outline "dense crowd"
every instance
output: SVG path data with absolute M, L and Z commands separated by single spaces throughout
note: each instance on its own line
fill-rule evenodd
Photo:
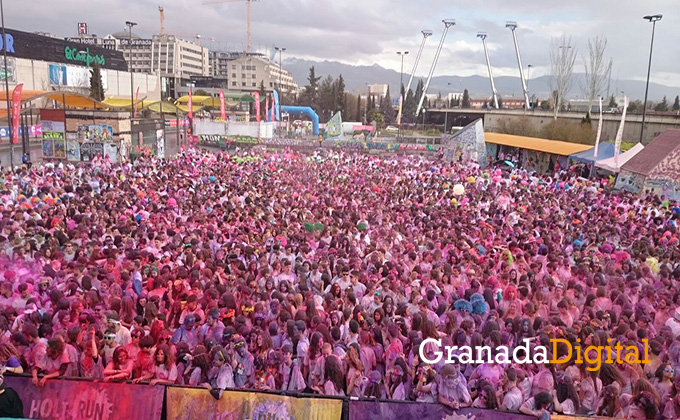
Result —
M 618 418 L 677 419 L 680 413 L 680 291 L 679 204 L 648 193 L 640 196 L 610 191 L 606 182 L 584 180 L 566 170 L 548 176 L 411 157 L 376 157 L 333 152 L 306 157 L 293 153 L 229 156 L 191 149 L 166 162 L 142 157 L 130 165 L 98 160 L 85 167 L 62 163 L 23 168 L 5 176 L 0 192 L 0 361 L 6 374 L 30 374 L 36 387 L 63 376 L 122 382 L 200 386 L 219 399 L 224 390 L 238 388 L 437 403 L 447 406 L 512 410 L 541 417 L 554 413 L 589 413 Z M 429 364 L 421 360 L 420 345 L 429 337 L 448 345 L 513 349 L 525 339 L 546 346 L 561 363 L 531 364 L 462 363 L 455 355 L 450 363 Z M 648 340 L 650 363 L 603 363 L 593 372 L 563 345 L 550 346 L 551 337 L 589 345 L 637 346 L 643 355 L 643 339 Z M 437 351 L 429 343 L 423 354 Z

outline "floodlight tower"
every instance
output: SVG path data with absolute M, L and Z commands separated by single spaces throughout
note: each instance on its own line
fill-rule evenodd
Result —
M 516 33 L 517 23 L 513 21 L 507 21 L 505 27 L 510 29 L 512 33 L 517 57 L 520 75 L 523 91 L 525 98 L 525 108 L 526 110 L 530 109 L 530 105 L 528 89 L 526 83 L 524 76 L 520 53 Z
M 476 36 L 482 39 L 485 54 L 490 80 L 492 92 L 494 108 L 497 109 L 499 108 L 498 99 L 498 95 L 496 90 L 491 68 L 490 63 L 486 42 L 487 35 L 486 32 L 479 32 Z
M 451 19 L 445 19 L 441 21 L 444 23 L 445 27 L 444 31 L 436 52 L 429 74 L 421 96 L 416 112 L 418 116 L 422 108 L 423 103 L 426 96 L 429 85 L 441 52 L 442 47 L 448 31 L 451 26 L 455 25 L 455 20 Z
M 430 30 L 423 30 L 421 31 L 423 38 L 418 52 L 415 61 L 409 80 L 404 92 L 404 101 L 410 89 L 416 70 L 420 60 L 425 43 L 427 38 L 434 33 Z

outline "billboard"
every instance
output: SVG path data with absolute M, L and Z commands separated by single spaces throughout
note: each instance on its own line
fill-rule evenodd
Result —
M 56 86 L 89 88 L 91 73 L 89 68 L 85 67 L 72 66 L 60 64 L 50 64 L 48 67 L 50 86 Z M 102 69 L 100 71 L 103 89 L 107 91 L 108 85 L 107 83 L 108 79 L 106 70 Z

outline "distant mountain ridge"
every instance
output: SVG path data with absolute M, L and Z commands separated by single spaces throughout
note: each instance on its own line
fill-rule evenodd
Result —
M 384 68 L 377 64 L 370 66 L 356 66 L 334 61 L 315 61 L 293 58 L 288 58 L 283 61 L 284 68 L 292 73 L 293 77 L 300 87 L 306 85 L 310 67 L 314 65 L 317 76 L 325 77 L 329 75 L 335 78 L 342 74 L 348 92 L 366 92 L 366 84 L 390 84 L 390 94 L 394 97 L 399 88 L 400 80 L 400 72 Z M 471 97 L 476 98 L 490 96 L 491 89 L 488 77 L 478 75 L 465 77 L 464 76 L 433 76 L 428 91 L 429 95 L 441 92 L 443 96 L 448 92 L 459 92 L 465 89 L 469 90 Z M 622 90 L 631 100 L 644 99 L 645 82 L 634 80 L 617 80 L 611 79 L 609 93 L 620 97 Z M 502 97 L 521 97 L 523 93 L 519 77 L 500 76 L 493 78 L 498 92 Z M 670 105 L 676 95 L 680 95 L 680 87 L 672 87 L 649 82 L 649 101 L 660 101 L 665 94 Z M 542 76 L 528 80 L 530 94 L 542 99 L 550 98 L 549 76 Z M 568 98 L 582 97 L 579 83 L 584 83 L 585 75 L 575 73 L 573 85 Z M 409 71 L 405 69 L 404 78 L 404 85 L 408 83 Z M 417 78 L 415 78 L 411 89 L 415 89 Z

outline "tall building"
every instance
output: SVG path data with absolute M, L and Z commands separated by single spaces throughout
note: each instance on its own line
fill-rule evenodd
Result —
M 231 58 L 225 58 L 217 59 L 217 68 L 222 73 L 225 66 L 227 70 L 226 76 L 228 77 L 229 91 L 250 92 L 258 91 L 262 83 L 266 91 L 270 91 L 274 89 L 284 94 L 298 91 L 298 87 L 291 74 L 276 63 L 268 59 L 265 55 L 258 53 L 224 53 L 231 54 Z

